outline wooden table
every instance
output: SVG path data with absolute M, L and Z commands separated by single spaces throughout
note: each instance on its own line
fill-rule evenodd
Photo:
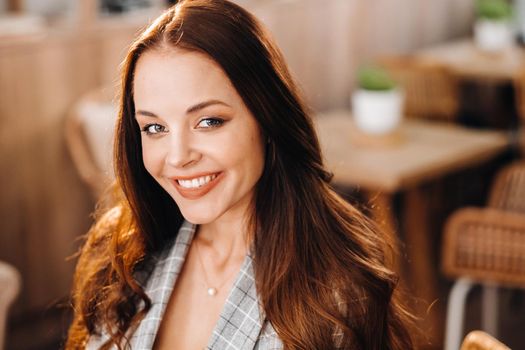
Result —
M 443 65 L 448 68 L 460 83 L 461 117 L 463 123 L 502 129 L 513 129 L 518 123 L 514 100 L 518 99 L 518 111 L 522 109 L 520 100 L 524 99 L 521 86 L 525 84 L 525 48 L 515 45 L 500 52 L 493 53 L 485 52 L 476 47 L 472 39 L 464 38 L 464 39 L 443 43 L 420 50 L 415 53 L 417 57 L 434 61 Z
M 475 46 L 474 42 L 470 39 L 466 38 L 461 40 L 444 43 L 423 49 L 417 52 L 418 56 L 431 59 L 444 64 L 451 69 L 453 73 L 462 78 L 491 80 L 507 82 L 515 79 L 524 67 L 525 59 L 525 50 L 517 45 L 497 53 L 490 53 L 482 51 Z
M 440 343 L 444 318 L 439 309 L 429 313 L 427 309 L 437 298 L 437 281 L 430 258 L 432 249 L 428 224 L 429 212 L 429 204 L 421 189 L 421 185 L 454 172 L 481 164 L 504 152 L 509 147 L 509 142 L 505 134 L 494 131 L 482 131 L 466 129 L 455 125 L 444 125 L 422 121 L 408 120 L 399 128 L 397 135 L 383 142 L 360 142 L 349 111 L 342 110 L 324 113 L 318 116 L 315 122 L 327 166 L 334 174 L 334 183 L 342 186 L 359 187 L 373 204 L 371 208 L 373 217 L 378 221 L 389 238 L 395 244 L 399 238 L 392 203 L 393 196 L 399 192 L 403 192 L 405 199 L 401 218 L 404 230 L 406 253 L 409 262 L 404 284 L 410 284 L 413 294 L 427 302 L 416 306 L 416 313 L 425 319 L 424 328 L 433 333 L 430 337 L 434 343 Z M 400 261 L 396 266 L 400 270 Z

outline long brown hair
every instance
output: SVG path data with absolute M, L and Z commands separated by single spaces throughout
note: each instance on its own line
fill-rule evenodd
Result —
M 324 168 L 318 140 L 308 111 L 279 51 L 266 31 L 252 15 L 240 7 L 225 0 L 185 0 L 166 11 L 133 43 L 123 65 L 120 113 L 116 134 L 115 161 L 118 186 L 124 195 L 118 204 L 98 221 L 90 232 L 77 267 L 73 294 L 75 317 L 69 333 L 67 348 L 82 347 L 88 337 L 103 330 L 111 336 L 106 347 L 115 344 L 120 348 L 126 345 L 126 333 L 138 324 L 150 306 L 150 301 L 137 280 L 136 273 L 151 254 L 161 249 L 182 224 L 183 218 L 176 204 L 148 173 L 143 165 L 139 129 L 134 118 L 133 77 L 137 61 L 145 51 L 175 47 L 204 53 L 220 65 L 255 118 L 268 141 L 264 171 L 257 185 L 252 221 L 254 267 L 257 289 L 267 318 L 272 324 L 287 349 L 328 349 L 336 346 L 346 349 L 409 349 L 413 347 L 407 328 L 408 316 L 395 297 L 396 275 L 385 267 L 385 245 L 378 229 L 359 211 L 339 197 L 329 186 L 331 176 Z

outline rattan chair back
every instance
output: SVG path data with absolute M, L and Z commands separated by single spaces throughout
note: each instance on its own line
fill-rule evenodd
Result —
M 503 211 L 490 208 L 465 208 L 455 212 L 446 223 L 443 244 L 442 270 L 448 276 L 453 278 L 466 277 L 482 282 L 492 282 L 513 287 L 525 287 L 525 216 L 521 214 Z
M 442 121 L 453 121 L 457 118 L 459 102 L 457 81 L 448 69 L 448 68 L 436 62 L 411 56 L 391 56 L 379 58 L 379 64 L 386 69 L 404 92 L 405 99 L 404 112 L 407 117 L 441 120 Z
M 500 171 L 496 177 L 491 190 L 488 203 L 488 207 L 496 208 L 507 211 L 517 212 L 525 214 L 525 161 L 519 161 L 509 165 Z
M 102 194 L 106 191 L 113 181 L 114 177 L 112 161 L 113 147 L 113 139 L 117 110 L 114 103 L 114 90 L 110 88 L 100 88 L 84 95 L 75 103 L 66 119 L 65 126 L 65 132 L 66 144 L 74 164 L 80 177 L 90 188 L 94 198 L 98 200 Z

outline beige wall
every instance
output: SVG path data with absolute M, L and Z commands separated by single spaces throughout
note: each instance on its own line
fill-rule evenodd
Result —
M 281 1 L 243 0 L 242 3 L 255 12 L 270 28 L 281 47 L 297 79 L 301 84 L 313 107 L 319 109 L 349 106 L 349 94 L 354 85 L 355 71 L 360 64 L 369 63 L 380 54 L 405 53 L 426 45 L 456 37 L 468 35 L 473 15 L 473 0 L 321 0 L 291 0 Z

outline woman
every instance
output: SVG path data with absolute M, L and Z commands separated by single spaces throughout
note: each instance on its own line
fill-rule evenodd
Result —
M 66 348 L 199 349 L 205 348 L 220 349 L 409 349 L 413 347 L 406 326 L 408 317 L 393 295 L 397 278 L 385 265 L 385 247 L 374 225 L 331 190 L 312 122 L 277 48 L 254 17 L 238 6 L 225 0 L 189 0 L 180 2 L 157 19 L 131 47 L 124 65 L 120 114 L 116 134 L 115 159 L 118 186 L 124 195 L 120 201 L 98 220 L 90 232 L 78 264 L 74 288 L 74 318 Z

